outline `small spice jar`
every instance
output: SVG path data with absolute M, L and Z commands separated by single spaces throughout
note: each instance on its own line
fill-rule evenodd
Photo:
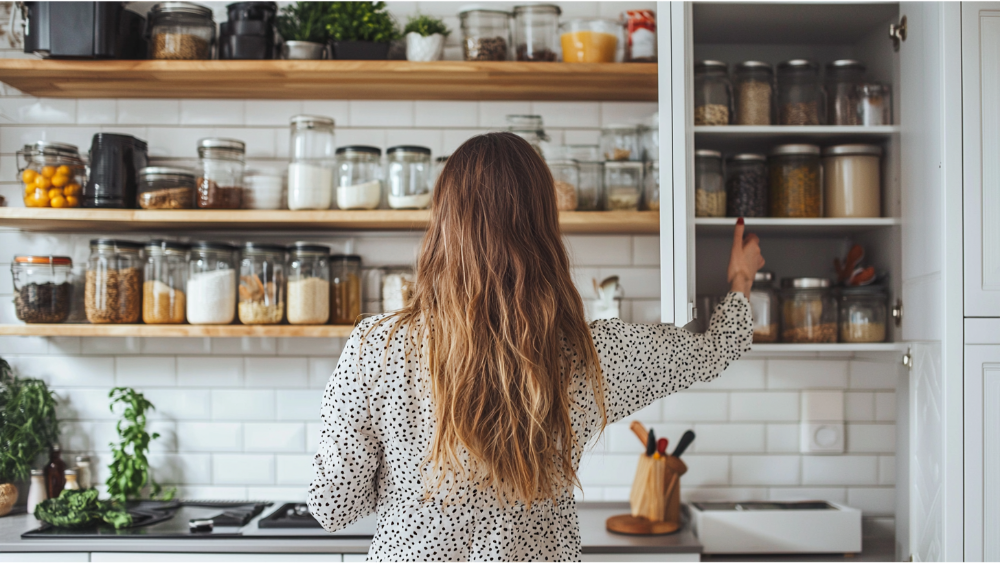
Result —
M 197 207 L 205 209 L 240 209 L 242 205 L 243 181 L 245 162 L 245 144 L 239 140 L 220 138 L 206 138 L 199 141 L 198 150 L 201 176 L 197 180 Z
M 804 144 L 778 145 L 771 151 L 769 161 L 769 202 L 771 217 L 794 218 L 817 218 L 821 216 L 820 153 L 819 146 Z
M 187 257 L 188 246 L 182 243 L 162 240 L 153 240 L 145 244 L 146 261 L 144 270 L 142 315 L 144 324 L 179 324 L 185 322 L 186 304 L 186 287 L 188 270 Z
M 543 146 L 550 140 L 544 131 L 543 120 L 541 116 L 535 115 L 507 115 L 506 119 L 508 131 L 515 134 L 527 141 L 535 150 L 543 159 L 545 154 Z
M 782 280 L 781 300 L 782 306 L 782 342 L 791 343 L 830 343 L 837 342 L 837 306 L 836 301 L 830 290 L 830 281 L 824 278 L 787 278 Z
M 514 6 L 514 40 L 516 55 L 516 60 L 530 62 L 553 62 L 559 59 L 559 50 L 558 23 L 561 10 L 558 6 L 549 4 Z
M 376 147 L 361 145 L 353 145 L 336 149 L 336 168 L 337 206 L 341 209 L 374 209 L 378 207 L 381 199 L 381 182 L 379 178 L 380 173 L 381 149 Z
M 817 63 L 803 59 L 794 59 L 779 64 L 777 70 L 778 93 L 777 91 L 778 124 L 799 126 L 823 124 L 824 112 L 824 95 Z
M 887 312 L 887 292 L 883 286 L 873 285 L 869 286 L 849 287 L 840 288 L 838 292 L 839 309 L 840 341 L 852 343 L 870 343 L 885 342 L 887 334 L 886 328 Z
M 695 96 L 694 107 L 695 125 L 728 125 L 730 121 L 732 90 L 726 63 L 715 60 L 705 60 L 695 63 L 694 70 L 694 92 Z
M 328 322 L 330 315 L 330 283 L 329 250 L 326 246 L 297 242 L 287 248 L 289 254 L 287 292 L 287 318 L 289 323 L 295 325 L 321 325 Z
M 844 59 L 830 62 L 826 66 L 827 124 L 848 126 L 860 124 L 859 117 L 859 108 L 857 87 L 862 84 L 866 69 L 864 65 L 856 60 Z
M 508 47 L 510 43 L 510 31 L 509 26 L 510 14 L 506 11 L 479 9 L 467 9 L 459 13 L 463 40 L 462 44 L 464 60 L 469 61 L 508 61 Z
M 766 217 L 768 213 L 768 181 L 766 157 L 760 154 L 743 153 L 730 156 L 727 160 L 726 173 L 726 215 L 730 217 Z
M 746 61 L 736 65 L 734 70 L 735 74 L 734 88 L 735 106 L 735 125 L 772 125 L 773 86 L 774 80 L 773 69 L 770 64 L 759 61 Z
M 331 295 L 330 300 L 331 316 L 330 323 L 335 324 L 342 324 L 353 325 L 361 313 L 361 257 L 356 255 L 331 255 L 330 260 L 330 277 Z
M 638 128 L 634 125 L 624 124 L 614 124 L 603 128 L 601 132 L 600 145 L 604 160 L 609 161 L 640 161 L 642 154 L 639 144 Z
M 186 2 L 172 1 L 155 4 L 148 14 L 151 58 L 167 60 L 207 60 L 212 58 L 212 50 L 216 36 L 216 26 L 212 16 L 212 10 L 206 7 Z
M 660 181 L 659 160 L 653 160 L 645 163 L 643 200 L 645 209 L 652 211 L 659 211 L 660 207 Z
M 386 152 L 386 175 L 389 207 L 395 209 L 423 209 L 429 207 L 432 199 L 432 193 L 431 176 L 432 172 L 431 159 L 431 151 L 428 147 L 406 145 L 391 147 Z
M 554 183 L 557 207 L 558 211 L 573 211 L 577 209 L 578 198 L 577 193 L 577 189 L 580 179 L 580 172 L 578 164 L 575 160 L 552 160 L 547 163 L 554 179 Z
M 413 268 L 405 266 L 394 266 L 381 268 L 381 285 L 380 283 L 382 312 L 387 313 L 399 310 L 409 305 L 415 289 L 415 276 Z
M 333 200 L 334 170 L 336 165 L 335 148 L 334 120 L 328 117 L 308 115 L 298 115 L 291 118 L 290 154 L 291 158 L 288 170 L 288 210 L 317 209 L 330 209 Z
M 866 126 L 876 126 L 891 125 L 893 121 L 892 116 L 891 91 L 890 86 L 879 84 L 862 84 L 857 87 L 858 107 L 858 124 Z
M 69 144 L 39 141 L 32 145 L 25 145 L 16 155 L 24 160 L 24 165 L 18 167 L 18 178 L 23 184 L 23 200 L 26 207 L 41 207 L 68 208 L 79 207 L 81 202 L 82 188 L 87 182 L 86 169 L 76 146 Z
M 36 256 L 16 255 L 11 266 L 13 282 L 15 312 L 18 319 L 26 323 L 61 323 L 67 320 L 72 306 L 73 285 L 72 274 L 72 259 L 64 256 Z
M 240 275 L 238 312 L 241 323 L 251 325 L 277 324 L 281 322 L 284 316 L 285 268 L 285 248 L 281 246 L 248 242 L 243 245 L 240 263 Z
M 191 245 L 188 266 L 188 274 L 186 298 L 187 302 L 186 320 L 192 324 L 229 324 L 233 321 L 236 311 L 236 272 L 237 248 L 228 244 L 215 242 L 196 242 Z
M 643 163 L 632 161 L 609 161 L 604 164 L 605 182 L 606 209 L 612 211 L 634 211 L 638 210 L 641 197 Z
M 851 144 L 828 147 L 823 150 L 823 176 L 824 208 L 826 217 L 881 217 L 881 183 L 880 160 L 883 149 L 876 145 Z
M 774 287 L 774 276 L 772 272 L 766 271 L 758 271 L 755 275 L 749 298 L 753 321 L 753 343 L 776 343 L 779 339 L 779 301 L 777 292 Z
M 722 155 L 719 151 L 707 150 L 695 150 L 695 216 L 700 217 L 724 217 L 726 213 L 726 192 L 724 184 Z
M 134 323 L 138 321 L 141 314 L 143 263 L 141 256 L 142 245 L 136 242 L 102 238 L 90 240 L 90 254 L 87 265 L 85 291 L 85 308 L 88 321 L 94 324 L 113 324 Z
M 138 206 L 143 209 L 194 209 L 196 186 L 195 171 L 190 169 L 170 167 L 147 167 L 139 170 L 138 201 Z

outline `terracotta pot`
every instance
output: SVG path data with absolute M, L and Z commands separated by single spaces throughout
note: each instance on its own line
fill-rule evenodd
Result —
M 4 516 L 10 513 L 18 498 L 18 488 L 12 483 L 2 483 L 0 486 L 0 516 Z

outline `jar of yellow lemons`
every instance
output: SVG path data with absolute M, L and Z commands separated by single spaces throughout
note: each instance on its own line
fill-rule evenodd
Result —
M 46 141 L 39 141 L 31 145 L 26 145 L 17 153 L 19 158 L 23 160 L 23 166 L 19 166 L 18 175 L 24 187 L 23 198 L 26 207 L 41 207 L 64 208 L 79 207 L 83 186 L 86 182 L 86 168 L 76 146 Z

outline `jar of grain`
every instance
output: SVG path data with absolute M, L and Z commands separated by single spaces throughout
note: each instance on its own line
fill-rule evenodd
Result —
M 885 342 L 887 334 L 886 328 L 887 312 L 887 296 L 886 289 L 882 286 L 866 286 L 841 288 L 838 293 L 839 307 L 840 341 L 854 343 L 870 343 Z
M 291 210 L 318 210 L 329 209 L 333 203 L 334 185 L 334 170 L 336 166 L 335 123 L 332 118 L 312 115 L 298 115 L 291 118 L 290 152 L 291 158 L 288 170 L 287 206 Z
M 205 60 L 212 59 L 212 51 L 216 37 L 216 27 L 210 8 L 187 2 L 171 1 L 154 4 L 148 15 L 151 58 L 167 60 Z
M 190 209 L 194 208 L 196 186 L 196 178 L 195 171 L 186 168 L 166 167 L 145 167 L 139 171 L 138 202 L 139 207 L 143 209 Z
M 787 278 L 782 280 L 781 300 L 782 312 L 782 343 L 837 343 L 837 303 L 830 290 L 830 281 L 824 278 Z
M 145 324 L 179 324 L 185 322 L 186 302 L 186 287 L 188 268 L 187 259 L 188 245 L 182 243 L 162 240 L 153 240 L 145 244 L 146 261 L 144 270 L 142 318 Z
M 659 211 L 660 207 L 660 181 L 659 160 L 646 161 L 646 168 L 644 172 L 644 191 L 643 195 L 644 205 L 644 209 L 652 211 Z
M 509 57 L 508 51 L 510 43 L 510 13 L 505 11 L 484 9 L 466 9 L 459 12 L 462 37 L 463 58 L 467 61 L 506 61 Z
M 769 161 L 769 203 L 771 217 L 794 218 L 817 218 L 822 216 L 821 210 L 820 159 L 820 148 L 814 145 L 802 144 L 778 145 L 771 151 Z
M 381 201 L 382 186 L 380 178 L 381 148 L 363 145 L 352 145 L 336 148 L 336 167 L 335 178 L 337 194 L 337 206 L 341 209 L 374 209 L 378 207 Z
M 766 217 L 768 213 L 768 183 L 766 157 L 760 154 L 744 153 L 730 156 L 727 161 L 726 170 L 726 215 L 730 217 Z
M 714 60 L 705 60 L 694 63 L 694 109 L 695 125 L 728 125 L 730 121 L 732 98 L 732 90 L 726 63 Z
M 823 88 L 820 80 L 818 64 L 804 59 L 794 59 L 779 64 L 777 68 L 777 82 L 778 86 L 777 97 L 778 124 L 799 126 L 822 125 L 825 117 Z
M 853 144 L 828 147 L 823 150 L 823 181 L 825 212 L 826 217 L 880 217 L 881 179 L 880 165 L 881 147 L 874 145 Z
M 73 292 L 72 259 L 64 256 L 34 256 L 16 255 L 11 266 L 14 296 L 15 312 L 18 319 L 26 323 L 60 323 L 66 321 L 70 314 Z
M 604 178 L 606 203 L 604 207 L 610 211 L 638 211 L 640 202 L 642 189 L 642 181 L 643 163 L 634 161 L 609 161 L 604 164 L 605 180 Z
M 395 209 L 424 209 L 430 206 L 432 198 L 431 176 L 432 172 L 431 159 L 431 151 L 428 147 L 405 145 L 390 147 L 386 152 L 387 159 L 385 176 L 387 184 L 387 194 L 389 207 Z
M 238 308 L 240 321 L 244 324 L 250 325 L 279 324 L 284 317 L 285 291 L 285 248 L 281 246 L 248 242 L 243 245 L 240 265 L 239 301 Z
M 319 325 L 326 324 L 330 316 L 330 284 L 329 249 L 324 246 L 298 242 L 288 247 L 289 259 L 288 266 L 287 313 L 288 323 L 296 325 Z
M 870 126 L 876 126 L 891 125 L 893 121 L 892 116 L 891 91 L 890 86 L 879 84 L 863 84 L 858 86 L 858 99 L 859 125 Z
M 87 266 L 85 290 L 85 308 L 88 321 L 94 324 L 121 324 L 138 322 L 141 313 L 143 265 L 141 258 L 142 245 L 135 242 L 111 239 L 92 239 L 90 243 L 90 254 Z
M 858 95 L 857 88 L 863 81 L 866 69 L 864 65 L 858 61 L 849 59 L 831 61 L 826 66 L 827 124 L 849 126 L 860 125 Z
M 554 181 L 557 209 L 560 211 L 573 211 L 577 209 L 578 200 L 577 189 L 580 172 L 578 163 L 574 160 L 553 160 L 547 162 L 553 177 Z
M 530 62 L 553 62 L 558 60 L 560 51 L 558 30 L 559 18 L 561 10 L 558 6 L 550 4 L 534 4 L 514 6 L 514 41 L 516 53 L 516 60 Z
M 638 126 L 628 124 L 611 124 L 602 129 L 600 141 L 601 150 L 604 161 L 640 161 L 642 154 L 639 144 Z
M 579 172 L 579 183 L 577 187 L 577 210 L 582 211 L 601 210 L 603 203 L 604 166 L 601 157 L 599 145 L 565 145 L 564 150 L 564 157 L 577 161 Z
M 242 201 L 245 160 L 245 144 L 240 140 L 220 138 L 206 138 L 199 141 L 198 148 L 200 167 L 200 176 L 197 180 L 198 187 L 196 200 L 198 208 L 207 209 L 241 209 Z
M 230 324 L 235 317 L 236 305 L 236 272 L 237 248 L 224 243 L 202 241 L 191 244 L 188 266 L 188 273 L 186 298 L 187 302 L 186 320 L 192 324 Z
M 700 217 L 724 217 L 726 213 L 726 193 L 724 185 L 722 155 L 719 151 L 707 150 L 695 150 L 695 216 Z
M 773 86 L 774 80 L 772 65 L 759 61 L 746 61 L 736 65 L 735 70 L 734 90 L 735 104 L 735 123 L 739 125 L 772 125 Z
M 353 325 L 361 313 L 361 257 L 356 255 L 331 255 L 330 260 L 330 278 L 331 294 L 330 303 L 332 324 Z
M 778 294 L 774 287 L 774 276 L 772 272 L 766 271 L 758 271 L 755 275 L 749 298 L 753 321 L 753 343 L 776 343 L 779 339 L 779 305 Z

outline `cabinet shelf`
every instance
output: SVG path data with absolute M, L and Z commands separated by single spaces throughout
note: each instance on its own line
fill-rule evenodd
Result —
M 65 324 L 36 324 L 0 325 L 0 336 L 81 337 L 322 337 L 348 337 L 354 327 L 350 325 L 293 326 L 289 325 L 189 325 L 185 324 L 165 325 L 130 324 Z
M 694 126 L 696 148 L 719 150 L 726 153 L 737 152 L 754 152 L 767 153 L 773 146 L 789 143 L 806 143 L 827 146 L 835 144 L 854 143 L 879 144 L 884 143 L 900 132 L 900 126 L 746 126 L 731 125 L 727 126 Z
M 895 218 L 745 218 L 747 230 L 758 234 L 771 235 L 834 235 L 849 234 L 893 227 L 901 225 L 901 219 Z M 734 227 L 735 218 L 705 218 L 695 218 L 696 234 L 701 235 L 730 235 Z
M 842 353 L 869 352 L 893 352 L 906 350 L 907 344 L 902 342 L 889 342 L 885 343 L 837 343 L 815 344 L 790 344 L 786 343 L 766 344 L 753 344 L 751 353 L 771 354 L 778 353 L 803 352 Z

